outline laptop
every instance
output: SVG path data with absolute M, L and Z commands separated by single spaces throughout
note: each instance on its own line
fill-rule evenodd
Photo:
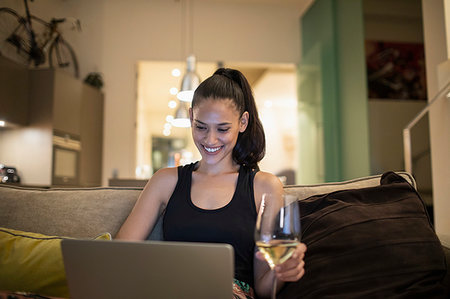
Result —
M 63 239 L 61 243 L 63 257 L 68 285 L 71 298 L 76 299 L 153 298 L 157 299 L 198 298 L 232 298 L 232 287 L 234 271 L 234 255 L 233 246 L 226 244 L 196 243 L 184 242 L 143 241 L 141 242 L 94 240 Z

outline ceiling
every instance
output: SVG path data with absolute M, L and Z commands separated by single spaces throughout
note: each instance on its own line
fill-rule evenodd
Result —
M 214 0 L 217 1 L 229 2 L 254 3 L 265 3 L 277 5 L 282 6 L 287 6 L 291 7 L 299 12 L 299 16 L 301 16 L 306 10 L 315 0 Z M 201 0 L 204 1 L 212 1 L 210 0 Z

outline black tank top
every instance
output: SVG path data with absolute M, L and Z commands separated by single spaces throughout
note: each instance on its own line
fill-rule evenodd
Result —
M 254 238 L 254 229 L 257 215 L 255 206 L 253 186 L 253 181 L 256 171 L 243 166 L 240 167 L 236 188 L 231 201 L 222 208 L 211 210 L 206 210 L 195 206 L 191 200 L 191 191 L 192 173 L 197 163 L 178 167 L 178 180 L 174 191 L 167 205 L 163 220 L 163 235 L 165 240 L 170 241 L 225 243 L 232 245 L 235 252 L 235 278 L 248 283 L 253 287 L 253 274 Z

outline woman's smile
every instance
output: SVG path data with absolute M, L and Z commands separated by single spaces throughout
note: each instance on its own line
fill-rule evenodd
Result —
M 223 148 L 223 146 L 213 147 L 208 147 L 204 145 L 203 144 L 203 148 L 207 151 L 206 152 L 210 154 L 214 154 L 218 152 L 219 150 Z

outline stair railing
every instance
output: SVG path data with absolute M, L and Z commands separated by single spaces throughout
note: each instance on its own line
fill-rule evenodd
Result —
M 436 95 L 408 124 L 403 130 L 403 139 L 404 157 L 405 171 L 411 174 L 413 170 L 412 167 L 412 159 L 411 140 L 411 136 L 410 131 L 427 112 L 429 112 L 430 108 L 434 103 L 440 99 L 450 99 L 450 82 L 448 82 Z M 442 96 L 447 93 L 445 97 Z

